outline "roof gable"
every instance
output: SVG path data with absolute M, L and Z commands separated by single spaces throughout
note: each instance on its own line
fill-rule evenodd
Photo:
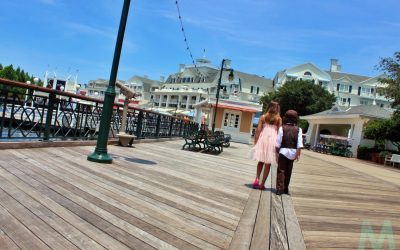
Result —
M 317 75 L 324 80 L 328 81 L 332 80 L 331 79 L 330 75 L 325 72 L 326 71 L 321 70 L 317 67 L 311 63 L 303 63 L 305 64 L 298 65 L 294 67 L 290 68 L 287 68 L 285 71 L 286 75 L 296 74 L 297 73 L 303 71 L 309 71 L 314 74 L 313 75 L 313 76 Z

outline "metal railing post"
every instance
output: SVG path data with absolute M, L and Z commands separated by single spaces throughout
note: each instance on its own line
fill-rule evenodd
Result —
M 50 130 L 52 119 L 52 118 L 56 96 L 54 93 L 50 93 L 49 96 L 48 106 L 47 110 L 45 127 L 43 141 L 49 141 L 50 134 Z
M 144 116 L 143 111 L 139 111 L 137 122 L 136 135 L 139 140 L 141 138 L 142 130 L 143 120 Z
M 156 127 L 156 133 L 155 137 L 158 138 L 159 136 L 161 121 L 161 114 L 158 114 L 157 118 Z

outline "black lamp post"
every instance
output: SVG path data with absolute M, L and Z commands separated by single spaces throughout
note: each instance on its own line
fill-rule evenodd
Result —
M 103 109 L 101 117 L 99 132 L 96 146 L 95 151 L 87 157 L 87 160 L 102 163 L 112 163 L 112 158 L 108 155 L 107 150 L 108 137 L 113 110 L 113 106 L 116 93 L 115 90 L 115 86 L 121 52 L 125 30 L 127 20 L 129 11 L 130 0 L 124 0 L 120 23 L 118 33 L 110 77 L 108 88 L 105 92 L 105 96 L 103 105 Z
M 225 61 L 228 59 L 223 59 L 221 65 L 220 74 L 218 82 L 216 97 L 216 101 L 214 113 L 213 118 L 212 128 L 212 132 L 214 132 L 215 128 L 215 124 L 217 111 L 218 108 L 219 96 L 221 85 L 222 73 L 224 69 L 224 67 Z M 229 81 L 232 81 L 234 77 L 233 70 L 234 69 L 230 69 L 230 72 L 228 78 Z

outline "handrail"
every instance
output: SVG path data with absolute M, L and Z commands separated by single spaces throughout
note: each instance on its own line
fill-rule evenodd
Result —
M 102 100 L 81 95 L 42 87 L 10 80 L 0 79 L 0 85 L 4 87 L 0 92 L 0 140 L 25 139 L 42 139 L 47 142 L 50 138 L 90 139 L 94 139 L 97 134 L 104 103 Z M 130 106 L 126 118 L 121 117 L 123 104 L 119 103 L 114 103 L 114 111 L 112 115 L 111 127 L 109 136 L 114 138 L 117 133 L 123 132 L 136 135 L 139 138 L 153 138 L 182 136 L 198 129 L 199 125 L 195 122 L 160 113 Z M 25 90 L 20 92 L 9 87 L 17 87 Z M 122 120 L 127 126 L 126 128 L 122 127 Z M 84 100 L 89 102 L 79 101 Z
M 100 103 L 104 104 L 104 101 L 100 99 L 85 96 L 64 91 L 56 90 L 35 85 L 31 84 L 24 83 L 12 80 L 4 79 L 5 78 L 0 78 L 0 84 L 27 89 L 31 89 L 37 91 L 45 92 L 46 93 L 60 95 L 78 99 Z M 148 113 L 151 113 L 160 114 L 157 112 L 136 107 L 128 106 L 129 109 L 133 109 L 133 108 L 139 111 L 144 111 Z M 124 107 L 123 106 L 123 104 L 115 102 L 114 101 L 114 106 Z M 175 117 L 172 115 L 166 114 L 162 114 L 166 116 Z M 180 120 L 182 119 L 180 118 L 176 118 Z

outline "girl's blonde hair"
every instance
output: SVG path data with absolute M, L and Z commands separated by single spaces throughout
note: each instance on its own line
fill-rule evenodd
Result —
M 265 122 L 268 124 L 275 124 L 279 123 L 281 119 L 280 114 L 280 107 L 279 103 L 273 101 L 271 102 L 270 102 L 267 108 L 267 111 L 265 115 Z

